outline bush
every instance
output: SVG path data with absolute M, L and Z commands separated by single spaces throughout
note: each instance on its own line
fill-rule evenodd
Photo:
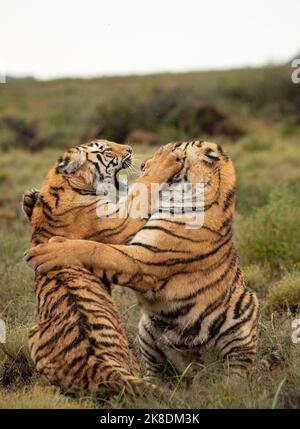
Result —
M 273 310 L 288 310 L 295 311 L 299 310 L 300 306 L 300 272 L 296 272 L 289 274 L 285 275 L 282 279 L 276 282 L 270 287 L 267 298 L 267 303 L 269 307 Z
M 170 112 L 169 115 L 169 123 L 177 128 L 176 129 L 191 137 L 196 137 L 200 135 L 206 135 L 210 136 L 217 135 L 223 135 L 233 139 L 240 137 L 243 133 L 242 129 L 240 128 L 222 112 L 217 107 L 212 104 L 203 103 L 201 100 L 188 99 Z
M 119 142 L 124 142 L 129 133 L 138 128 L 147 129 L 146 125 L 147 119 L 144 114 L 144 107 L 134 94 L 125 93 L 120 96 L 115 97 L 109 102 L 104 103 L 98 106 L 94 115 L 90 120 L 91 125 L 89 129 L 83 137 L 83 140 L 87 140 L 100 137 Z
M 98 106 L 95 113 L 90 119 L 88 129 L 84 136 L 83 140 L 98 137 L 103 137 L 114 140 L 122 143 L 130 133 L 137 129 L 159 133 L 159 130 L 165 128 L 176 130 L 177 135 L 184 138 L 196 138 L 202 136 L 224 135 L 234 140 L 243 134 L 243 130 L 238 126 L 223 112 L 218 107 L 211 103 L 206 102 L 202 97 L 190 89 L 182 87 L 177 87 L 171 90 L 163 90 L 158 88 L 154 88 L 148 99 L 142 101 L 135 94 L 123 92 L 121 96 L 114 97 L 109 103 L 104 103 Z
M 273 119 L 288 118 L 292 118 L 299 126 L 300 122 L 300 86 L 293 83 L 291 79 L 291 68 L 288 66 L 275 68 L 269 67 L 262 69 L 257 73 L 256 78 L 245 83 L 239 82 L 235 82 L 224 89 L 223 93 L 226 98 L 248 105 L 252 114 L 261 116 L 263 114 Z
M 35 121 L 29 122 L 22 118 L 9 116 L 5 116 L 1 118 L 1 128 L 7 129 L 13 133 L 14 137 L 14 145 L 21 148 L 29 150 L 38 150 L 42 148 L 44 142 L 39 135 L 38 130 L 37 124 Z M 7 147 L 7 143 L 3 145 Z

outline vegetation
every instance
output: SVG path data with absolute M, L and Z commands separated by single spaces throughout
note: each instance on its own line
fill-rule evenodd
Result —
M 300 345 L 292 342 L 292 321 L 299 315 L 300 293 L 300 148 L 299 144 L 300 130 L 300 87 L 290 83 L 290 70 L 286 67 L 268 68 L 153 76 L 108 78 L 88 80 L 62 80 L 39 82 L 33 80 L 13 81 L 0 87 L 0 235 L 0 317 L 7 322 L 8 336 L 5 348 L 0 346 L 0 408 L 32 408 L 144 407 L 229 408 L 241 407 L 256 408 L 300 408 Z M 216 362 L 200 366 L 192 386 L 187 388 L 183 379 L 175 379 L 164 387 L 165 400 L 149 396 L 131 401 L 118 398 L 103 404 L 90 398 L 74 399 L 61 395 L 37 374 L 29 356 L 27 341 L 27 330 L 34 324 L 36 313 L 32 274 L 22 261 L 22 256 L 29 243 L 28 227 L 20 208 L 20 199 L 24 190 L 39 186 L 44 176 L 63 148 L 71 146 L 93 135 L 99 135 L 125 142 L 129 134 L 138 129 L 155 134 L 160 143 L 184 138 L 207 137 L 218 142 L 228 150 L 236 165 L 238 186 L 235 239 L 248 284 L 259 296 L 262 308 L 260 345 L 258 359 L 274 350 L 281 350 L 285 363 L 274 373 L 269 373 L 258 365 L 249 379 L 237 385 L 227 377 L 220 363 Z M 131 292 L 116 288 L 114 295 L 119 306 L 122 319 L 133 348 L 138 356 L 136 338 L 139 310 Z M 136 164 L 156 148 L 141 143 L 135 146 Z M 131 173 L 131 180 L 137 175 L 135 167 Z

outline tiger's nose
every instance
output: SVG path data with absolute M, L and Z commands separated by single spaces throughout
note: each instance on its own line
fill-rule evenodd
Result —
M 127 152 L 131 154 L 133 150 L 131 146 L 127 145 L 124 145 L 126 149 Z

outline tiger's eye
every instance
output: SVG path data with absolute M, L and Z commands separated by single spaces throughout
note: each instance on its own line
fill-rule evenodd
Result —
M 205 150 L 205 156 L 212 160 L 216 161 L 220 159 L 219 155 L 211 149 L 209 148 Z

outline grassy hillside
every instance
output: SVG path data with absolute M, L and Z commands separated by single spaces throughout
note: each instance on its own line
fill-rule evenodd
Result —
M 0 109 L 0 147 L 6 149 L 26 144 L 26 138 L 20 136 L 22 129 L 35 133 L 40 141 L 40 146 L 65 147 L 72 145 L 96 132 L 120 142 L 127 139 L 129 133 L 135 129 L 145 129 L 156 133 L 162 144 L 175 138 L 195 137 L 200 134 L 212 134 L 216 131 L 231 136 L 230 129 L 232 125 L 237 132 L 249 132 L 249 121 L 254 118 L 280 122 L 283 130 L 287 133 L 292 132 L 294 127 L 300 123 L 300 85 L 296 85 L 291 82 L 291 68 L 284 66 L 255 69 L 144 76 L 120 77 L 85 80 L 66 79 L 43 82 L 28 80 L 13 81 L 1 86 Z
M 124 407 L 226 407 L 277 407 L 300 408 L 300 344 L 292 344 L 292 321 L 299 315 L 300 285 L 300 147 L 299 143 L 300 131 L 299 86 L 290 83 L 290 70 L 284 66 L 270 68 L 155 76 L 38 82 L 30 80 L 16 81 L 0 86 L 0 256 L 0 318 L 5 319 L 8 326 L 7 356 L 0 350 L 0 408 L 32 407 L 69 408 L 113 406 Z M 261 335 L 259 357 L 275 349 L 283 354 L 284 364 L 273 374 L 269 374 L 262 368 L 258 368 L 247 381 L 237 386 L 226 378 L 219 363 L 201 366 L 192 387 L 187 388 L 181 379 L 173 380 L 173 384 L 165 387 L 165 401 L 150 396 L 130 403 L 115 399 L 104 405 L 89 398 L 78 400 L 65 397 L 47 385 L 36 373 L 30 359 L 27 346 L 27 331 L 36 318 L 32 274 L 22 261 L 22 255 L 29 243 L 28 227 L 20 211 L 20 199 L 24 190 L 39 186 L 44 176 L 63 148 L 71 146 L 95 132 L 124 141 L 130 132 L 141 129 L 155 133 L 159 143 L 196 136 L 209 138 L 223 145 L 233 159 L 237 170 L 238 198 L 235 225 L 235 239 L 249 286 L 257 292 L 262 305 Z M 136 339 L 139 310 L 130 291 L 115 290 L 115 298 L 119 305 L 121 317 L 136 354 L 138 354 Z M 134 146 L 138 161 L 155 150 L 156 146 L 141 144 Z M 35 138 L 24 136 L 16 122 L 35 132 L 39 144 L 33 147 L 27 144 Z M 239 133 L 231 133 L 233 125 Z M 195 111 L 200 112 L 200 117 L 195 116 Z

